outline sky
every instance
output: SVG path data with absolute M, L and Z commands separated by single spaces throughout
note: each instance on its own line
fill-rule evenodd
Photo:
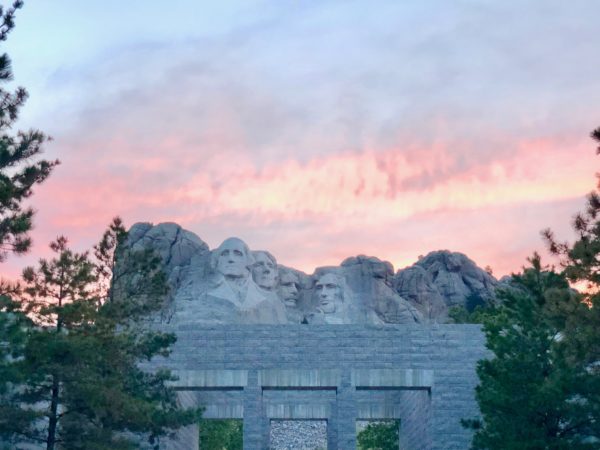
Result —
M 571 217 L 585 206 L 585 194 L 594 188 L 598 161 L 590 132 L 600 125 L 600 41 L 596 33 L 600 4 L 595 0 L 513 0 L 337 1 L 333 0 L 203 1 L 29 0 L 18 13 L 15 28 L 1 50 L 11 56 L 15 78 L 9 87 L 25 86 L 31 95 L 15 129 L 39 128 L 52 137 L 43 156 L 62 160 L 48 180 L 36 188 L 30 202 L 35 209 L 34 247 L 28 256 L 11 258 L 0 268 L 8 277 L 49 254 L 47 244 L 59 235 L 66 235 L 76 251 L 91 248 L 113 217 L 119 214 L 127 224 L 174 222 L 193 232 L 213 248 L 230 235 L 244 239 L 252 249 L 268 249 L 280 263 L 311 273 L 316 266 L 339 264 L 344 258 L 364 253 L 392 262 L 397 270 L 414 263 L 420 256 L 441 248 L 464 253 L 482 267 L 489 266 L 497 277 L 519 271 L 533 251 L 545 252 L 540 230 L 551 227 L 560 239 L 572 239 Z

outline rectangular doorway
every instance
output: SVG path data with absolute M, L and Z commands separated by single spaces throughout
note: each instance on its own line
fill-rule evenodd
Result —
M 400 450 L 400 420 L 396 419 L 375 419 L 373 420 L 356 420 L 357 446 L 357 450 Z
M 202 419 L 199 423 L 199 450 L 243 450 L 243 421 L 240 419 Z
M 301 420 L 277 419 L 271 419 L 269 436 L 270 444 L 270 450 L 327 450 L 327 420 L 299 419 Z

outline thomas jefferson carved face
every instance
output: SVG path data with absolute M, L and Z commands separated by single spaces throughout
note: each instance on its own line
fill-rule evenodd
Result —
M 287 307 L 295 308 L 299 299 L 299 289 L 298 291 L 299 282 L 298 277 L 292 272 L 284 272 L 280 274 L 279 295 Z
M 319 300 L 319 308 L 323 313 L 328 314 L 334 313 L 336 310 L 336 304 L 342 301 L 342 293 L 340 283 L 336 275 L 329 273 L 319 278 L 315 285 L 315 291 Z
M 252 267 L 252 271 L 253 279 L 257 285 L 264 289 L 271 290 L 275 288 L 278 278 L 278 272 L 275 259 L 269 253 L 262 251 L 253 252 L 255 262 Z
M 220 245 L 216 251 L 216 270 L 226 277 L 233 278 L 241 278 L 249 276 L 248 267 L 251 262 L 248 247 L 244 242 L 237 238 L 228 238 Z

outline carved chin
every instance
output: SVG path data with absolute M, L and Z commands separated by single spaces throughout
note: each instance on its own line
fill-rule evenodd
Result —
M 275 286 L 275 281 L 273 278 L 269 277 L 257 277 L 256 282 L 258 285 L 264 289 L 270 290 L 274 288 Z
M 334 302 L 326 302 L 328 303 L 323 303 L 320 305 L 320 309 L 323 313 L 328 314 L 334 313 L 336 309 L 335 304 Z
M 220 271 L 225 277 L 243 277 L 247 276 L 247 271 L 242 267 L 243 268 L 231 267 L 227 267 L 220 269 Z

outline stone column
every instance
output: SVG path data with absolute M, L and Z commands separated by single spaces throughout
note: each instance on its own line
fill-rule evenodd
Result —
M 243 400 L 243 404 L 244 408 L 243 413 L 243 446 L 244 450 L 266 450 L 269 444 L 264 442 L 264 415 L 262 401 L 262 388 L 258 384 L 258 374 L 256 370 L 250 370 L 248 374 L 247 386 L 244 387 Z
M 356 430 L 357 406 L 355 396 L 355 387 L 351 385 L 350 376 L 350 372 L 342 373 L 340 386 L 337 391 L 336 414 L 337 436 L 337 450 L 356 450 Z
M 328 442 L 327 450 L 338 450 L 338 444 L 337 421 L 337 393 L 336 395 L 336 402 L 331 405 L 331 411 L 330 415 L 327 419 L 327 444 Z

